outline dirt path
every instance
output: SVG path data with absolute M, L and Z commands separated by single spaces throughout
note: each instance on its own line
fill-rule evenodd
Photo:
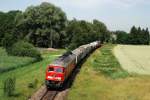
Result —
M 119 45 L 114 48 L 114 53 L 117 58 L 124 69 L 131 73 L 146 74 L 150 75 L 150 46 L 140 46 L 124 45 Z

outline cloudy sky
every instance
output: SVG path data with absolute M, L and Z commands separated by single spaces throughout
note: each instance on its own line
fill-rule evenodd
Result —
M 0 0 L 0 11 L 4 11 L 15 10 L 19 9 L 24 11 L 28 6 L 33 5 L 39 5 L 40 3 L 45 1 L 48 2 L 55 4 L 55 5 L 60 7 L 66 12 L 67 16 L 69 19 L 76 18 L 82 20 L 80 19 L 84 19 L 88 21 L 92 21 L 92 19 L 97 19 L 105 23 L 107 26 L 109 30 L 123 30 L 128 32 L 133 25 L 138 26 L 142 26 L 140 27 L 146 28 L 146 27 L 150 28 L 150 1 L 148 0 Z

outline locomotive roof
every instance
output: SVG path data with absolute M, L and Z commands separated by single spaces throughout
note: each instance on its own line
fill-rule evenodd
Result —
M 67 63 L 68 65 L 70 61 L 73 61 L 69 59 L 72 59 L 73 55 L 72 52 L 66 52 L 66 53 L 56 59 L 51 65 L 59 66 L 66 67 L 67 67 Z

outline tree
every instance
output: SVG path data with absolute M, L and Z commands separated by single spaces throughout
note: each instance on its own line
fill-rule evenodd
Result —
M 137 33 L 138 33 L 137 29 L 134 25 L 131 29 L 129 37 L 130 39 L 129 38 L 129 43 L 134 44 L 136 44 Z
M 66 38 L 69 44 L 69 41 L 71 41 L 71 44 L 69 45 L 69 49 L 73 49 L 83 44 L 90 43 L 88 42 L 93 41 L 90 39 L 94 39 L 94 34 L 92 30 L 92 24 L 83 20 L 79 21 L 78 22 L 75 18 L 74 20 L 70 21 L 66 30 L 67 36 L 69 38 Z
M 128 34 L 126 32 L 122 31 L 116 31 L 115 33 L 117 37 L 116 42 L 120 44 L 128 44 Z
M 81 45 L 89 43 L 95 41 L 99 40 L 104 42 L 108 41 L 110 34 L 108 34 L 107 27 L 101 22 L 97 20 L 94 20 L 93 23 L 88 22 L 84 20 L 78 20 L 74 19 L 74 20 L 69 21 L 66 29 L 66 35 L 67 33 L 66 37 L 67 35 L 66 39 L 66 43 L 70 43 L 69 48 L 69 49 L 73 49 L 76 48 Z M 70 42 L 71 40 L 71 44 Z
M 148 28 L 147 27 L 145 31 L 143 28 L 142 32 L 142 36 L 143 44 L 144 44 L 148 45 L 150 40 L 150 36 Z
M 0 12 L 0 45 L 4 45 L 2 43 L 2 39 L 3 41 L 5 37 L 9 37 L 6 35 L 10 35 L 9 36 L 13 34 L 15 29 L 15 17 L 16 17 L 19 12 L 20 14 L 20 11 L 16 10 L 18 11 L 13 10 L 15 11 L 10 11 L 6 13 Z M 9 42 L 11 42 L 10 40 Z
M 145 34 L 144 34 L 146 38 L 146 44 L 148 45 L 150 41 L 150 34 L 148 28 L 146 28 Z
M 23 31 L 19 33 L 23 33 L 24 34 L 23 37 L 25 36 L 27 40 L 28 40 L 36 46 L 45 47 L 58 47 L 60 40 L 61 42 L 61 37 L 63 33 L 62 30 L 66 27 L 66 23 L 67 19 L 65 14 L 61 9 L 57 7 L 52 4 L 45 2 L 38 6 L 31 6 L 27 8 L 23 14 L 18 16 L 19 18 L 20 16 L 21 20 L 19 19 L 15 22 L 17 22 L 17 27 L 22 29 L 23 27 Z
M 145 29 L 141 29 L 141 27 L 136 28 L 134 25 L 131 29 L 129 36 L 129 38 L 130 42 L 129 40 L 130 44 L 149 44 L 150 37 L 149 34 L 148 27 L 145 31 Z
M 100 38 L 101 42 L 106 42 L 107 40 L 107 43 L 110 37 L 110 35 L 108 31 L 107 32 L 107 28 L 105 24 L 95 19 L 93 21 L 93 27 L 95 32 L 99 35 L 99 40 Z

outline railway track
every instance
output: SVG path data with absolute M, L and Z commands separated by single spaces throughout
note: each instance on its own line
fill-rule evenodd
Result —
M 43 86 L 30 98 L 28 99 L 31 100 L 54 100 L 56 96 L 60 91 L 54 90 L 46 90 L 48 89 L 44 86 Z
M 47 90 L 45 94 L 42 96 L 40 100 L 54 100 L 54 99 L 56 96 L 58 92 L 59 91 Z
M 67 99 L 67 95 L 70 88 L 71 88 L 74 81 L 76 77 L 76 76 L 80 71 L 82 65 L 90 55 L 91 54 L 93 54 L 91 53 L 95 51 L 92 51 L 92 52 L 88 54 L 85 58 L 86 59 L 80 60 L 82 61 L 78 64 L 76 66 L 72 73 L 68 79 L 64 84 L 63 88 L 59 90 L 47 90 L 46 86 L 45 85 L 43 86 L 33 95 L 31 97 L 29 100 L 55 100 L 53 99 L 58 100 L 65 100 Z

